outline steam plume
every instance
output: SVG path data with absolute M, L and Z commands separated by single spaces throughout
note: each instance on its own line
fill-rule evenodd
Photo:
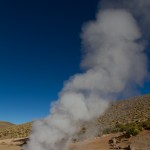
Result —
M 139 25 L 141 32 L 142 30 L 142 34 L 146 37 L 149 37 L 150 35 L 149 29 L 150 21 L 150 1 L 148 0 L 101 0 L 100 3 L 101 10 L 102 9 L 109 8 L 109 9 L 113 8 L 117 9 L 120 8 L 125 9 L 131 13 L 132 13 L 132 14 L 136 19 L 138 23 L 138 27 Z
M 78 122 L 87 121 L 102 114 L 108 106 L 110 100 L 123 93 L 128 88 L 134 85 L 142 85 L 143 81 L 147 74 L 147 58 L 144 52 L 145 47 L 141 41 L 142 37 L 136 21 L 133 17 L 130 10 L 129 12 L 126 6 L 124 10 L 122 5 L 121 9 L 117 8 L 117 9 L 112 8 L 99 10 L 96 17 L 96 20 L 89 22 L 83 26 L 82 33 L 82 38 L 84 50 L 84 56 L 81 65 L 84 69 L 84 73 L 75 75 L 70 78 L 65 84 L 62 90 L 59 94 L 59 99 L 52 105 L 50 115 L 42 120 L 36 121 L 33 125 L 33 129 L 32 133 L 30 137 L 30 141 L 24 150 L 66 150 L 69 142 L 72 136 L 77 130 L 77 126 Z

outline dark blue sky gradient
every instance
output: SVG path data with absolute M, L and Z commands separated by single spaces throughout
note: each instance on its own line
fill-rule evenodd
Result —
M 73 0 L 75 1 L 67 0 L 60 1 L 52 0 L 13 0 L 6 0 L 4 1 L 0 1 L 0 120 L 4 120 L 16 123 L 22 123 L 46 116 L 49 112 L 50 101 L 57 99 L 57 94 L 61 89 L 65 80 L 67 80 L 71 75 L 81 71 L 79 66 L 81 58 L 81 43 L 80 38 L 81 28 L 84 23 L 92 19 L 94 19 L 97 8 L 98 0 Z M 142 93 L 149 93 L 150 89 L 149 83 L 145 83 L 145 88 L 141 89 Z
M 4 120 L 16 123 L 20 123 L 30 121 L 36 118 L 40 118 L 47 115 L 49 112 L 50 101 L 57 99 L 57 94 L 61 89 L 65 80 L 75 73 L 80 71 L 79 65 L 81 58 L 81 52 L 80 35 L 82 23 L 94 18 L 97 7 L 98 0 L 77 0 L 73 1 L 67 0 L 60 1 L 52 0 L 41 1 L 37 0 L 8 0 L 0 2 L 0 120 Z

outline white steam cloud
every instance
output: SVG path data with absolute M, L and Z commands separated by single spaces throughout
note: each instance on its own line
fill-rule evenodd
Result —
M 141 41 L 142 37 L 140 32 L 136 21 L 128 10 L 124 9 L 105 9 L 101 10 L 97 13 L 96 20 L 90 22 L 83 26 L 82 38 L 84 49 L 84 57 L 82 61 L 81 65 L 84 69 L 84 73 L 77 74 L 70 78 L 65 84 L 62 90 L 59 95 L 59 99 L 50 108 L 51 112 L 49 116 L 41 120 L 37 121 L 33 124 L 33 130 L 31 135 L 30 140 L 24 149 L 27 150 L 67 150 L 68 143 L 74 134 L 77 130 L 78 123 L 83 121 L 87 121 L 102 114 L 108 106 L 110 100 L 121 94 L 133 85 L 142 85 L 143 81 L 147 74 L 147 58 L 144 52 L 145 47 Z
M 101 0 L 100 3 L 101 10 L 102 9 L 108 8 L 111 9 L 111 8 L 116 9 L 120 8 L 125 9 L 131 13 L 132 13 L 132 14 L 136 19 L 138 23 L 138 27 L 139 25 L 141 32 L 142 30 L 142 34 L 146 37 L 149 37 L 150 35 L 149 29 L 150 21 L 150 0 Z

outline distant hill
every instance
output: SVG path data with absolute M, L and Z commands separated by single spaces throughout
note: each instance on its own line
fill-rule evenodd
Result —
M 107 133 L 107 131 L 114 129 L 117 124 L 124 124 L 138 122 L 142 122 L 147 120 L 150 119 L 150 94 L 148 95 L 140 96 L 125 100 L 117 101 L 110 104 L 110 106 L 103 115 L 98 118 L 94 119 L 89 122 L 85 122 L 81 125 L 80 126 L 81 130 L 73 137 L 78 140 L 82 140 L 93 137 L 102 135 L 103 134 Z M 6 127 L 6 128 L 0 128 L 0 139 L 17 138 L 28 137 L 31 131 L 32 122 L 19 125 L 13 125 L 9 123 L 0 122 L 0 126 Z M 5 125 L 5 124 L 9 126 L 7 127 Z
M 117 124 L 126 124 L 131 123 L 142 122 L 150 119 L 150 94 L 147 95 L 135 97 L 129 99 L 117 101 L 111 103 L 110 106 L 103 115 L 98 118 L 95 119 L 88 122 L 83 123 L 83 124 L 81 127 L 81 131 L 75 135 L 75 139 L 77 137 L 78 140 L 82 140 L 88 138 L 102 135 L 108 133 L 115 128 Z
M 97 150 L 101 149 L 106 150 L 118 149 L 135 150 L 146 150 L 150 149 L 150 99 L 150 95 L 146 95 L 142 96 L 134 97 L 133 98 L 125 100 L 117 101 L 110 104 L 110 106 L 104 114 L 98 118 L 92 120 L 88 122 L 84 122 L 82 126 L 80 127 L 80 131 L 75 135 L 74 136 L 72 140 L 73 141 L 70 145 L 70 150 L 78 149 L 83 150 Z M 116 143 L 115 145 L 115 143 L 113 139 L 115 139 Z
M 96 124 L 102 128 L 104 128 L 114 126 L 118 123 L 127 124 L 125 123 L 137 122 L 141 122 L 150 119 L 150 94 L 147 95 L 135 97 L 125 100 L 118 101 L 111 104 L 109 108 L 104 114 L 105 115 L 100 116 L 97 120 Z
M 0 140 L 5 139 L 17 138 L 28 137 L 30 133 L 32 124 L 30 121 L 29 123 L 27 123 L 19 125 L 13 125 L 3 128 L 0 129 Z
M 13 125 L 15 124 L 9 123 L 11 122 L 0 121 L 0 129 L 8 127 Z

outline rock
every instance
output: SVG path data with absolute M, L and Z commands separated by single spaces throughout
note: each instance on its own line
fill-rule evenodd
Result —
M 135 149 L 132 145 L 128 145 L 128 149 L 126 150 L 135 150 Z

